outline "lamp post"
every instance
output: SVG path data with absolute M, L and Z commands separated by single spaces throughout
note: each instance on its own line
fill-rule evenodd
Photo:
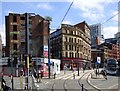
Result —
M 50 37 L 49 35 L 48 42 L 48 67 L 49 79 L 50 77 L 50 69 L 51 71 L 50 66 Z
M 50 29 L 48 24 L 48 67 L 49 79 L 50 77 L 50 34 L 49 36 L 50 32 Z M 49 25 L 51 20 L 52 22 L 52 18 L 50 16 L 46 16 L 45 19 L 46 21 L 47 19 L 48 23 Z
M 30 52 L 30 48 L 29 43 L 30 45 L 29 40 L 29 15 L 35 15 L 35 13 L 25 13 L 25 28 L 26 42 L 26 53 L 27 61 L 26 59 L 27 63 L 26 61 L 27 65 L 27 79 L 26 77 L 27 81 L 26 79 L 27 86 L 26 84 L 28 90 L 28 83 L 29 69 L 29 58 Z
M 79 75 L 79 62 L 78 57 L 79 59 L 79 55 L 78 51 L 79 53 L 79 48 L 77 44 L 77 54 L 78 66 L 78 77 Z

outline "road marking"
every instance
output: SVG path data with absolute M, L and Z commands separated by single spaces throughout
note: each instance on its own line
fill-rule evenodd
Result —
M 87 75 L 89 76 L 87 81 L 88 81 L 89 84 L 98 90 L 100 90 L 100 88 L 94 85 L 90 82 L 90 75 L 92 74 Z
M 110 89 L 118 85 L 119 84 L 116 84 L 110 87 L 108 88 Z

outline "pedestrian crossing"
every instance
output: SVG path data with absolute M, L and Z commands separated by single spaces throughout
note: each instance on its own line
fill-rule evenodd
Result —
M 57 78 L 55 79 L 64 79 L 62 80 L 69 79 L 80 79 L 81 76 L 87 72 L 82 73 L 84 72 L 80 72 L 80 75 L 78 77 L 78 72 L 77 71 L 74 73 L 71 73 Z M 86 75 L 81 79 L 87 79 L 88 75 Z M 75 73 L 75 77 L 74 76 Z

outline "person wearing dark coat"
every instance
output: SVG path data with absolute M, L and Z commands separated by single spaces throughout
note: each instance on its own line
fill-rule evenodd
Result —
M 9 91 L 11 88 L 10 87 L 6 85 L 6 81 L 2 78 L 2 85 L 3 91 Z

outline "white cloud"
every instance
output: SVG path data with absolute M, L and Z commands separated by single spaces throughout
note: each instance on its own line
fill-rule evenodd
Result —
M 106 38 L 114 38 L 114 33 L 115 35 L 118 31 L 118 27 L 112 26 L 108 27 L 103 28 L 103 34 L 106 40 Z
M 70 21 L 66 20 L 61 23 L 63 24 L 72 24 Z
M 5 42 L 5 24 L 1 25 L 0 26 L 0 32 L 2 40 L 2 44 L 6 45 Z
M 98 19 L 100 19 L 105 16 L 101 13 L 97 13 L 92 11 L 91 12 L 87 11 L 89 12 L 84 12 L 81 14 L 80 15 L 85 18 L 88 18 L 93 21 L 98 21 Z
M 101 19 L 105 17 L 104 12 L 104 10 L 105 6 L 112 2 L 114 0 L 109 0 L 105 1 L 101 0 L 91 0 L 93 1 L 89 0 L 80 1 L 82 0 L 76 0 L 73 5 L 75 9 L 78 9 L 82 11 L 80 14 L 82 17 L 89 19 L 93 21 L 96 21 L 101 20 L 99 21 L 103 20 Z
M 39 3 L 38 5 L 37 3 L 37 8 L 40 8 L 48 10 L 52 10 L 54 8 L 48 3 Z

